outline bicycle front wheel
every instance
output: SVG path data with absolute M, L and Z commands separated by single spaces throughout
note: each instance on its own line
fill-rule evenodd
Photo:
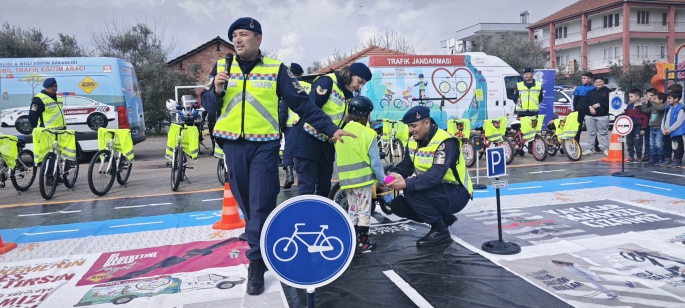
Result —
M 475 164 L 476 160 L 475 157 L 476 153 L 475 152 L 474 147 L 471 141 L 467 139 L 463 139 L 465 140 L 462 140 L 462 155 L 464 159 L 466 167 L 471 167 Z
M 225 166 L 224 161 L 221 157 L 218 162 L 217 169 L 217 176 L 222 186 L 225 185 L 226 180 L 227 178 L 227 172 Z
M 400 110 L 401 111 L 407 108 L 403 101 L 399 99 L 395 99 L 393 103 L 394 107 Z
M 15 167 L 12 171 L 11 179 L 12 183 L 16 190 L 20 191 L 24 191 L 28 190 L 34 181 L 37 170 L 37 167 L 35 166 L 34 155 L 32 151 L 24 149 L 18 153 L 17 163 Z
M 506 138 L 504 138 L 503 142 L 499 144 L 499 145 L 503 146 L 506 162 L 507 165 L 511 163 L 514 159 L 515 155 L 514 154 L 514 147 L 510 140 Z
M 581 148 L 577 141 L 575 139 L 571 138 L 569 139 L 564 139 L 562 142 L 562 146 L 567 157 L 573 161 L 577 161 L 581 159 L 582 153 Z
M 171 188 L 173 192 L 177 190 L 182 177 L 182 171 L 183 160 L 182 158 L 184 154 L 181 148 L 177 147 L 174 154 L 174 159 L 171 172 Z
M 322 257 L 327 260 L 335 260 L 339 258 L 342 254 L 344 249 L 343 250 L 343 245 L 342 241 L 338 238 L 333 236 L 329 236 L 324 239 L 321 244 L 328 243 L 332 249 L 327 251 L 319 251 Z
M 65 160 L 65 168 L 63 176 L 64 184 L 67 188 L 72 188 L 74 187 L 78 177 L 79 171 L 79 165 L 78 161 Z
M 114 162 L 112 161 L 112 156 L 110 150 L 100 150 L 92 157 L 88 170 L 88 183 L 91 191 L 98 196 L 103 196 L 110 190 L 113 184 L 115 176 L 113 171 L 114 167 Z
M 532 147 L 533 147 L 532 151 L 534 158 L 538 161 L 543 161 L 547 158 L 548 152 L 548 148 L 547 143 L 543 138 L 543 137 L 538 134 L 537 133 L 534 140 L 532 143 Z
M 116 175 L 117 181 L 120 185 L 124 185 L 127 181 L 130 175 L 132 168 L 132 163 L 126 156 L 122 155 L 118 161 L 118 165 Z
M 41 195 L 44 199 L 48 200 L 52 198 L 56 190 L 57 184 L 57 176 L 59 176 L 59 172 L 56 172 L 55 168 L 58 168 L 57 163 L 56 155 L 51 152 L 46 154 L 41 165 L 40 171 L 39 186 Z

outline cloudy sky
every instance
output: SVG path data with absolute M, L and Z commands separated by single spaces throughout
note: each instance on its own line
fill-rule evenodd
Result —
M 265 0 L 261 1 L 221 0 L 90 0 L 2 0 L 2 10 L 0 21 L 24 28 L 40 28 L 47 37 L 56 37 L 59 32 L 76 36 L 80 44 L 90 48 L 90 30 L 102 28 L 107 20 L 113 18 L 120 21 L 146 20 L 150 23 L 156 22 L 167 28 L 167 37 L 172 36 L 180 43 L 175 55 L 184 53 L 217 36 L 227 39 L 227 29 L 236 18 L 247 16 L 257 19 L 262 25 L 264 37 L 262 49 L 276 51 L 283 62 L 299 62 L 303 67 L 332 53 L 337 49 L 347 53 L 372 36 L 380 34 L 387 30 L 403 34 L 414 46 L 416 52 L 423 54 L 441 54 L 440 41 L 454 36 L 455 31 L 480 22 L 519 22 L 519 13 L 525 10 L 529 11 L 531 21 L 535 22 L 574 2 L 574 0 L 392 0 L 369 1 L 353 0 L 342 1 L 326 0 Z

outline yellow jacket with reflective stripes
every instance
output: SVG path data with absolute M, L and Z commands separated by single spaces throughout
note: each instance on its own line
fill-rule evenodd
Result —
M 332 89 L 327 102 L 323 105 L 322 110 L 325 113 L 330 117 L 333 123 L 340 127 L 345 121 L 348 100 L 345 99 L 344 92 L 339 88 L 337 78 L 334 72 L 324 76 L 331 78 L 333 82 Z M 330 137 L 322 133 L 317 132 L 315 128 L 308 123 L 304 123 L 303 128 L 306 132 L 320 140 L 326 142 Z M 319 78 L 318 76 L 315 81 Z
M 520 118 L 521 126 L 520 128 L 523 139 L 527 142 L 533 141 L 536 134 L 541 134 L 542 129 L 543 125 L 543 121 L 545 116 L 543 113 L 543 115 L 533 116 L 526 116 Z
M 75 161 L 77 160 L 77 153 L 75 131 L 73 130 L 66 130 L 67 133 L 59 134 L 54 134 L 47 131 L 47 128 L 37 127 L 32 130 L 34 153 L 34 160 L 36 164 L 41 163 L 43 160 L 45 155 L 52 150 L 52 146 L 56 137 L 61 155 L 64 159 Z M 51 129 L 58 132 L 65 131 L 65 130 Z
M 66 124 L 63 112 L 63 101 L 61 97 L 57 97 L 56 101 L 49 96 L 43 93 L 39 93 L 34 97 L 40 98 L 44 105 L 44 110 L 40 118 L 45 123 L 42 123 L 43 127 L 47 128 L 56 129 L 66 129 Z M 39 126 L 42 124 L 39 122 Z
M 217 120 L 213 133 L 215 137 L 232 140 L 243 138 L 250 141 L 267 141 L 278 140 L 280 135 L 280 129 L 278 117 L 278 107 L 279 99 L 277 95 L 277 80 L 281 62 L 264 56 L 248 75 L 244 74 L 236 60 L 232 64 L 226 92 L 223 98 L 221 113 Z M 225 59 L 219 59 L 216 74 L 226 70 Z
M 18 139 L 16 136 L 8 135 L 0 135 L 0 154 L 7 165 L 10 169 L 14 169 L 16 165 L 16 161 L 18 156 L 18 150 L 17 145 Z
M 519 97 L 521 104 L 516 104 L 516 110 L 519 111 L 525 110 L 526 111 L 538 111 L 540 103 L 539 100 L 539 96 L 542 91 L 542 83 L 535 80 L 535 84 L 532 88 L 528 88 L 523 81 L 517 83 L 517 89 L 519 93 Z
M 454 137 L 458 142 L 458 147 L 461 148 L 461 140 L 441 129 L 438 129 L 426 147 L 418 148 L 418 143 L 412 138 L 408 139 L 408 152 L 412 161 L 413 161 L 416 174 L 422 174 L 431 168 L 436 157 L 436 155 L 443 155 L 443 160 L 445 154 L 438 150 L 439 146 L 445 141 Z M 456 167 L 457 174 L 455 175 L 451 167 L 443 177 L 443 183 L 456 184 L 462 183 L 467 189 L 470 195 L 473 191 L 473 187 L 471 179 L 466 169 L 465 161 L 460 150 L 460 152 Z M 457 181 L 457 176 L 459 177 L 459 181 Z
M 185 131 L 182 137 L 181 144 L 184 152 L 192 158 L 195 162 L 197 160 L 199 149 L 199 132 L 196 126 L 185 126 Z M 165 156 L 167 159 L 174 160 L 173 152 L 175 147 L 176 147 L 179 135 L 179 131 L 181 130 L 182 126 L 177 124 L 172 123 L 169 128 L 167 144 Z
M 291 127 L 299 122 L 299 116 L 289 108 L 288 109 L 288 117 L 286 122 L 286 126 Z M 311 84 L 308 83 L 304 81 L 299 81 L 299 83 L 305 90 L 307 94 L 309 94 L 311 90 Z
M 99 150 L 107 149 L 107 144 L 114 136 L 114 146 L 115 150 L 121 153 L 128 158 L 128 160 L 132 162 L 134 160 L 133 145 L 129 129 L 108 129 L 101 127 L 98 130 L 98 144 Z M 114 135 L 110 134 L 108 133 L 113 133 Z
M 357 138 L 343 137 L 344 143 L 336 142 L 335 147 L 337 156 L 336 160 L 338 176 L 341 189 L 347 189 L 367 186 L 371 185 L 377 180 L 371 167 L 371 160 L 369 156 L 369 150 L 371 146 L 375 146 L 377 132 L 356 122 L 348 122 L 345 126 L 344 130 L 357 136 Z

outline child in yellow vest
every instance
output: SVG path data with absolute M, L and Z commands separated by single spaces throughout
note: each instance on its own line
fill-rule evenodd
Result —
M 347 194 L 348 210 L 349 215 L 355 227 L 357 238 L 357 252 L 370 252 L 376 244 L 368 240 L 372 202 L 373 184 L 378 182 L 381 188 L 386 187 L 383 183 L 384 174 L 376 142 L 376 132 L 366 126 L 369 120 L 369 116 L 373 108 L 373 103 L 367 97 L 357 96 L 348 103 L 349 113 L 344 130 L 357 136 L 357 138 L 343 137 L 343 143 L 339 142 L 335 143 L 337 168 L 341 189 L 345 189 Z

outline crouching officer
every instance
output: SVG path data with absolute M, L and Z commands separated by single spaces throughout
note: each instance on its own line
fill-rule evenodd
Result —
M 388 185 L 396 190 L 404 190 L 404 195 L 396 198 L 392 201 L 391 206 L 394 214 L 416 221 L 430 224 L 431 228 L 427 235 L 417 241 L 417 246 L 431 246 L 446 242 L 451 240 L 448 229 L 457 219 L 453 214 L 460 212 L 472 197 L 472 182 L 466 169 L 465 163 L 460 151 L 461 143 L 457 138 L 436 126 L 431 124 L 430 109 L 424 106 L 418 106 L 409 110 L 403 117 L 402 121 L 408 124 L 411 137 L 407 142 L 407 148 L 403 160 L 393 169 L 391 173 L 396 179 Z
M 213 132 L 217 142 L 223 149 L 228 176 L 227 180 L 234 196 L 245 218 L 247 242 L 250 247 L 244 254 L 250 261 L 248 269 L 247 295 L 257 295 L 264 292 L 264 274 L 266 267 L 260 252 L 260 234 L 267 218 L 277 205 L 277 197 L 280 189 L 278 166 L 280 145 L 279 98 L 286 102 L 289 107 L 314 127 L 330 136 L 333 141 L 337 141 L 343 136 L 357 137 L 338 128 L 325 113 L 311 102 L 296 78 L 284 64 L 277 60 L 262 56 L 259 48 L 262 41 L 262 29 L 260 23 L 253 18 L 245 17 L 237 20 L 229 27 L 228 37 L 232 42 L 237 53 L 237 57 L 218 60 L 209 76 L 202 94 L 202 103 L 207 112 L 221 111 Z

